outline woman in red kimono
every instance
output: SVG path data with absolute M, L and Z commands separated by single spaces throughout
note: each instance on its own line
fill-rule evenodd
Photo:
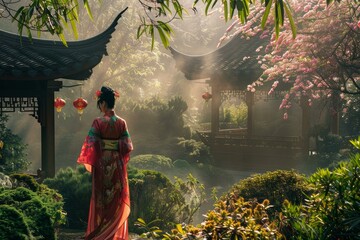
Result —
M 126 166 L 130 158 L 129 154 L 133 148 L 125 120 L 117 116 L 114 111 L 115 98 L 118 94 L 110 88 L 102 86 L 101 91 L 97 91 L 98 100 L 97 103 L 98 107 L 105 115 L 95 119 L 82 147 L 80 155 L 77 162 L 84 165 L 88 171 L 92 173 L 92 195 L 90 205 L 87 230 L 85 236 L 86 240 L 128 240 L 128 225 L 127 221 L 130 211 L 130 205 L 129 190 Z

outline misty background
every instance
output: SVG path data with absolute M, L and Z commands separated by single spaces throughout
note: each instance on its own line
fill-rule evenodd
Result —
M 87 81 L 75 81 L 60 79 L 63 83 L 63 88 L 54 95 L 65 99 L 66 105 L 60 113 L 55 113 L 56 170 L 66 167 L 75 167 L 77 158 L 84 139 L 92 123 L 93 119 L 101 115 L 96 106 L 95 92 L 100 89 L 102 85 L 107 85 L 115 89 L 120 93 L 120 97 L 116 102 L 115 110 L 118 115 L 128 120 L 130 107 L 135 103 L 139 103 L 152 99 L 158 99 L 166 101 L 174 97 L 180 97 L 187 103 L 187 110 L 183 113 L 184 124 L 189 126 L 192 130 L 203 129 L 199 121 L 210 121 L 210 102 L 205 102 L 200 96 L 207 91 L 211 92 L 211 88 L 202 80 L 188 81 L 176 67 L 169 50 L 164 48 L 160 42 L 156 40 L 154 48 L 151 52 L 151 39 L 145 36 L 136 40 L 136 30 L 140 23 L 140 16 L 143 12 L 139 3 L 135 1 L 119 0 L 99 3 L 95 1 L 91 3 L 94 21 L 90 20 L 84 9 L 80 14 L 80 22 L 78 28 L 79 38 L 76 40 L 70 29 L 66 31 L 67 42 L 87 39 L 99 34 L 107 28 L 115 18 L 125 7 L 129 7 L 120 20 L 107 47 L 108 56 L 104 56 L 100 64 L 94 68 L 92 76 Z M 222 10 L 216 9 L 206 16 L 202 4 L 198 4 L 198 10 L 196 14 L 191 10 L 192 0 L 188 0 L 187 10 L 189 14 L 184 16 L 183 20 L 173 20 L 172 25 L 174 33 L 170 46 L 180 52 L 190 55 L 204 55 L 216 50 L 219 40 L 233 21 L 225 22 L 222 18 Z M 289 121 L 282 121 L 282 112 L 277 110 L 281 100 L 269 101 L 259 100 L 254 107 L 254 135 L 291 136 L 299 136 L 301 129 L 301 112 L 299 107 L 295 105 L 289 111 Z M 36 119 L 24 113 L 16 112 L 9 115 L 8 127 L 16 134 L 20 136 L 27 145 L 27 158 L 31 163 L 28 171 L 33 174 L 41 165 L 41 132 L 40 125 Z M 159 153 L 158 148 L 151 152 L 151 147 L 146 148 L 146 152 L 138 146 L 151 145 L 151 141 L 144 142 L 141 131 L 135 128 L 141 119 L 133 119 L 127 122 L 135 149 L 131 156 L 142 154 L 154 154 Z M 77 97 L 84 97 L 88 102 L 88 106 L 80 117 L 72 103 Z M 0 29 L 16 33 L 17 25 L 9 20 L 2 18 L 0 22 Z M 241 99 L 230 99 L 222 106 L 245 108 Z M 244 172 L 232 171 L 233 182 L 252 173 Z M 41 37 L 45 39 L 60 41 L 56 37 L 42 32 Z M 150 129 L 160 124 L 148 121 L 144 127 Z M 159 128 L 159 133 L 169 131 L 165 128 Z M 318 117 L 315 121 L 323 121 L 324 116 Z M 219 114 L 225 114 L 222 108 Z
M 96 106 L 95 92 L 103 85 L 108 85 L 119 91 L 120 97 L 116 103 L 115 111 L 122 117 L 126 118 L 121 111 L 122 104 L 126 99 L 143 100 L 155 97 L 166 99 L 176 96 L 182 97 L 188 105 L 188 111 L 184 114 L 191 114 L 191 110 L 201 108 L 204 103 L 200 94 L 209 89 L 206 84 L 192 82 L 185 79 L 182 73 L 177 70 L 169 50 L 164 48 L 159 41 L 155 41 L 155 47 L 152 52 L 150 48 L 151 39 L 145 36 L 136 40 L 136 32 L 142 11 L 138 2 L 121 0 L 100 3 L 94 0 L 91 4 L 94 21 L 90 20 L 83 8 L 81 12 L 80 23 L 78 27 L 79 38 L 75 40 L 71 30 L 66 30 L 67 41 L 75 41 L 86 39 L 99 34 L 106 29 L 123 9 L 128 6 L 129 8 L 119 21 L 111 40 L 107 45 L 108 56 L 104 56 L 101 63 L 94 68 L 92 76 L 87 81 L 74 81 L 61 79 L 64 86 L 60 91 L 55 93 L 55 97 L 60 97 L 66 100 L 66 105 L 60 113 L 56 113 L 55 121 L 56 163 L 56 169 L 68 166 L 76 166 L 76 161 L 81 145 L 94 118 L 101 115 Z M 209 17 L 204 17 L 204 10 L 200 8 L 196 14 L 189 10 L 189 14 L 185 16 L 183 21 L 177 19 L 173 23 L 174 35 L 171 47 L 190 55 L 201 55 L 215 50 L 218 41 L 228 24 L 220 20 L 220 15 L 216 10 Z M 41 132 L 40 125 L 37 120 L 25 113 L 16 112 L 9 114 L 10 118 L 7 126 L 16 134 L 20 136 L 27 145 L 27 157 L 31 164 L 28 172 L 35 172 L 41 165 Z M 80 116 L 72 105 L 73 101 L 80 96 L 88 100 L 88 107 L 84 110 L 84 114 Z M 2 18 L 0 24 L 2 30 L 17 33 L 17 25 L 8 19 Z M 42 32 L 41 38 L 58 41 L 57 37 Z M 131 134 L 133 123 L 128 121 L 128 126 Z M 136 154 L 136 138 L 133 138 L 135 149 L 133 155 Z M 188 5 L 190 10 L 192 2 L 190 0 Z M 32 34 L 36 37 L 37 33 Z

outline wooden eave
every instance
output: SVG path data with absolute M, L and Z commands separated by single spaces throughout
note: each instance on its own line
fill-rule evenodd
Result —
M 260 77 L 263 71 L 260 62 L 264 53 L 264 46 L 268 38 L 262 39 L 259 34 L 249 39 L 243 38 L 239 36 L 234 36 L 228 43 L 212 52 L 202 55 L 188 55 L 180 52 L 170 47 L 170 50 L 176 62 L 176 67 L 182 72 L 188 80 L 193 80 L 207 78 L 221 78 L 221 82 L 237 88 L 243 88 Z
M 0 30 L 0 81 L 11 81 L 52 80 L 61 78 L 65 79 L 80 80 L 84 80 L 90 77 L 92 70 L 101 60 L 103 56 L 107 54 L 106 44 L 110 41 L 111 35 L 115 30 L 117 23 L 125 9 L 118 15 L 107 29 L 98 35 L 88 39 L 79 41 L 69 41 L 67 48 L 61 41 L 57 41 L 38 39 L 31 40 L 27 37 L 21 37 L 18 35 Z

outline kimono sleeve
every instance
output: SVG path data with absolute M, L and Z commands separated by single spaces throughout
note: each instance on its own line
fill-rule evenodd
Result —
M 92 125 L 86 137 L 82 146 L 80 154 L 77 160 L 77 163 L 82 164 L 83 164 L 88 171 L 91 172 L 93 167 L 94 167 L 96 162 L 99 157 L 101 149 L 100 148 L 100 132 L 99 125 L 97 120 L 94 120 Z
M 130 159 L 130 153 L 133 149 L 133 145 L 131 139 L 127 126 L 126 122 L 124 120 L 124 130 L 121 135 L 119 142 L 119 151 L 122 158 L 124 162 L 124 164 L 128 164 L 127 163 Z

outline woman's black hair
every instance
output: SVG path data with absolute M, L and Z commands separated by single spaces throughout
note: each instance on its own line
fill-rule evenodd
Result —
M 101 89 L 101 94 L 98 99 L 97 101 L 97 105 L 100 110 L 100 104 L 105 101 L 106 103 L 108 108 L 110 109 L 114 108 L 115 102 L 115 94 L 114 90 L 113 90 L 109 87 L 103 86 Z

